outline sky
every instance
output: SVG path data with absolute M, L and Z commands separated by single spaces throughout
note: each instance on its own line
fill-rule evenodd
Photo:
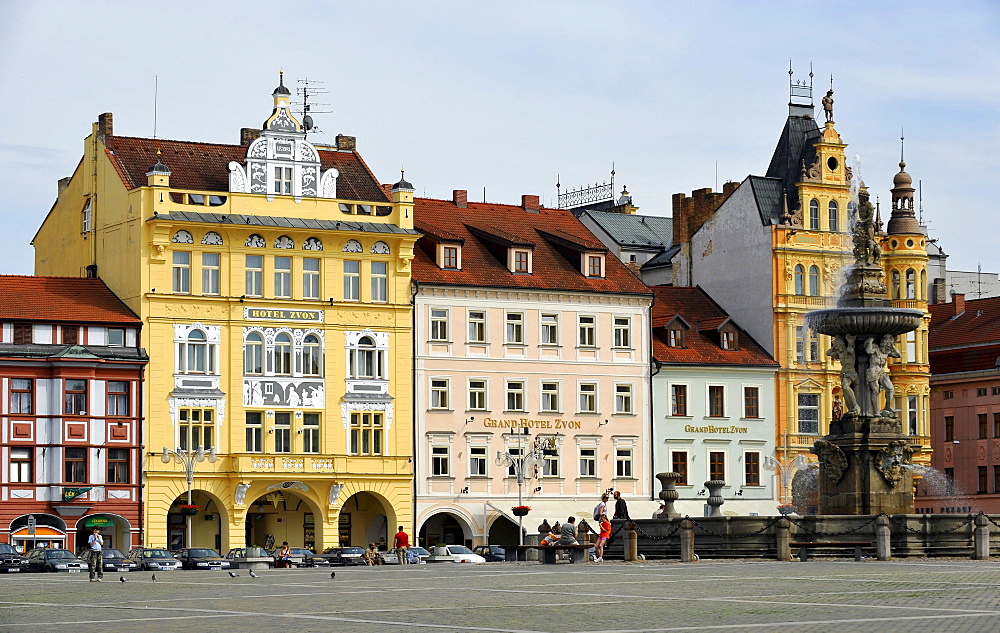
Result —
M 764 174 L 787 115 L 790 59 L 797 79 L 807 79 L 812 65 L 816 106 L 833 78 L 836 124 L 856 173 L 888 207 L 892 177 L 898 170 L 902 130 L 908 173 L 921 184 L 924 223 L 949 257 L 948 269 L 998 271 L 996 169 L 987 159 L 1000 151 L 1000 2 L 968 0 L 961 2 L 664 1 L 514 1 L 442 0 L 326 2 L 63 2 L 0 0 L 5 27 L 0 35 L 0 97 L 8 110 L 0 141 L 0 274 L 32 274 L 34 253 L 29 242 L 56 198 L 58 179 L 71 175 L 82 155 L 83 141 L 100 112 L 112 112 L 117 136 L 154 136 L 167 139 L 237 144 L 241 127 L 259 127 L 269 114 L 280 68 L 293 89 L 298 78 L 320 81 L 328 93 L 315 98 L 314 121 L 325 133 L 310 135 L 312 142 L 332 144 L 339 133 L 357 137 L 358 150 L 381 182 L 397 182 L 401 167 L 420 196 L 450 198 L 453 189 L 467 189 L 471 199 L 518 204 L 522 194 L 541 195 L 544 204 L 555 207 L 557 178 L 565 190 L 609 181 L 613 165 L 617 192 L 626 185 L 642 214 L 670 215 L 671 195 Z

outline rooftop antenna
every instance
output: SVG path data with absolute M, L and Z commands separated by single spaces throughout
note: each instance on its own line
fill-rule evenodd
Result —
M 901 145 L 900 162 L 903 163 L 904 161 L 904 143 L 905 139 L 904 130 L 902 126 L 901 129 L 901 138 L 900 136 Z
M 615 166 L 613 161 L 612 164 L 612 168 L 610 173 L 611 181 L 610 186 L 611 184 L 611 186 L 610 190 L 612 194 L 612 198 L 613 200 L 614 189 L 615 191 L 614 184 L 614 180 L 616 172 L 615 171 Z
M 158 76 L 154 74 L 154 121 L 153 138 L 157 138 L 157 121 L 158 99 Z
M 558 202 L 559 198 L 561 191 L 561 178 L 559 173 L 557 171 L 557 181 L 556 185 L 557 191 L 557 200 Z
M 923 226 L 924 224 L 923 212 L 922 203 L 922 180 L 918 180 L 918 202 L 919 224 Z
M 302 85 L 296 88 L 296 92 L 301 98 L 302 129 L 308 137 L 309 132 L 316 133 L 322 133 L 322 130 L 316 126 L 310 113 L 332 113 L 332 110 L 313 110 L 314 105 L 325 106 L 330 105 L 325 103 L 309 103 L 310 97 L 319 94 L 327 94 L 329 91 L 322 86 L 325 82 L 305 78 L 296 80 Z

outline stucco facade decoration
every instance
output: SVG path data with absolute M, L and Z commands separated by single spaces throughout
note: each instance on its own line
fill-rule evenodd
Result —
M 193 545 L 225 549 L 277 541 L 319 549 L 343 543 L 360 544 L 391 538 L 385 526 L 412 525 L 411 362 L 410 263 L 417 234 L 412 225 L 412 186 L 382 187 L 357 153 L 353 137 L 339 136 L 335 148 L 310 144 L 290 109 L 284 82 L 273 92 L 274 107 L 262 130 L 243 130 L 240 146 L 114 136 L 110 114 L 102 115 L 85 143 L 84 158 L 35 236 L 36 271 L 61 275 L 92 268 L 143 319 L 143 342 L 152 355 L 145 408 L 146 545 L 177 547 L 185 541 L 185 523 L 178 510 L 187 493 L 184 467 L 158 459 L 163 447 L 182 450 L 214 449 L 219 459 L 197 463 L 193 488 L 200 519 L 193 521 Z M 90 209 L 90 223 L 80 232 L 82 208 Z

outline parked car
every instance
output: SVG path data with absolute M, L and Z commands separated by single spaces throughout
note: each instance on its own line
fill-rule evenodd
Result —
M 316 553 L 311 550 L 303 548 L 291 547 L 292 562 L 294 566 L 301 567 L 328 566 L 329 564 L 326 559 L 318 558 Z
M 181 569 L 182 565 L 180 561 L 172 556 L 168 550 L 159 548 L 136 548 L 129 551 L 128 558 L 136 562 L 140 570 L 152 571 L 171 570 Z
M 104 572 L 116 572 L 137 571 L 139 567 L 138 563 L 126 557 L 119 549 L 102 549 L 103 565 Z
M 460 545 L 446 545 L 442 546 L 434 546 L 435 553 L 428 559 L 432 562 L 442 562 L 477 563 L 485 563 L 486 559 L 484 557 L 474 553 L 467 547 Z M 438 553 L 439 547 L 443 547 L 447 553 Z
M 239 567 L 235 559 L 242 559 L 247 557 L 247 548 L 240 547 L 242 548 L 231 548 L 226 554 L 224 558 L 230 561 L 233 568 Z M 267 567 L 274 567 L 274 560 L 268 552 L 261 550 L 266 558 Z
M 183 569 L 214 570 L 229 569 L 233 567 L 232 561 L 224 558 L 213 549 L 209 548 L 183 548 L 176 551 L 174 555 L 181 563 Z
M 27 570 L 34 572 L 66 572 L 77 573 L 88 570 L 88 563 L 78 558 L 69 550 L 63 549 L 36 548 L 29 551 L 27 555 Z
M 14 547 L 6 543 L 0 543 L 0 572 L 7 573 L 15 573 L 25 571 L 27 567 L 27 562 L 25 557 L 21 556 Z
M 409 547 L 410 562 L 414 564 L 414 558 L 416 558 L 416 563 L 422 564 L 426 564 L 430 555 L 429 551 L 421 547 L 414 547 Z M 385 564 L 399 564 L 398 557 L 394 550 L 388 550 L 380 553 L 384 560 Z
M 365 549 L 361 547 L 333 547 L 325 550 L 322 554 L 318 554 L 314 556 L 314 560 L 317 560 L 317 564 L 321 564 L 318 559 L 326 560 L 328 565 L 338 565 L 342 566 L 351 565 L 366 565 L 363 555 Z
M 474 548 L 473 552 L 483 557 L 488 562 L 505 562 L 505 550 L 503 547 L 496 545 L 481 545 Z

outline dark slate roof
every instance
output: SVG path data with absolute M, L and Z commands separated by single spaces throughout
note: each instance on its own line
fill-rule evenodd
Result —
M 233 161 L 245 164 L 247 146 L 118 136 L 105 137 L 106 151 L 128 190 L 147 185 L 146 174 L 155 161 L 160 160 L 171 169 L 170 184 L 172 188 L 203 191 L 229 192 L 228 162 Z M 322 169 L 336 168 L 339 173 L 337 180 L 337 198 L 370 202 L 390 202 L 389 197 L 356 151 L 330 150 L 318 147 Z
M 671 260 L 680 250 L 680 245 L 674 245 L 655 256 L 642 265 L 641 269 L 651 269 L 671 265 Z
M 148 356 L 143 348 L 125 347 L 64 345 L 54 344 L 24 344 L 0 343 L 0 358 L 21 358 L 74 360 L 144 362 L 148 361 Z
M 812 106 L 801 106 L 796 109 L 796 114 L 789 114 L 765 175 L 782 180 L 784 190 L 788 192 L 790 202 L 797 200 L 797 189 L 795 184 L 800 179 L 803 159 L 808 167 L 813 163 L 816 155 L 814 145 L 820 138 L 821 132 L 816 121 L 811 115 Z
M 141 320 L 98 278 L 53 277 L 2 275 L 0 279 L 0 320 L 14 321 L 91 323 L 133 325 L 141 325 Z
M 673 230 L 671 218 L 667 217 L 618 213 L 589 210 L 581 214 L 589 217 L 619 245 L 623 247 L 654 248 L 668 248 L 672 243 Z
M 325 220 L 301 218 L 289 218 L 273 216 L 239 215 L 231 215 L 185 211 L 172 211 L 168 214 L 159 214 L 154 218 L 174 221 L 195 222 L 249 226 L 297 228 L 391 234 L 419 234 L 417 230 L 402 228 L 393 224 L 336 220 Z
M 782 181 L 777 178 L 754 176 L 748 176 L 747 180 L 750 185 L 763 225 L 779 224 L 781 216 L 784 210 L 784 204 L 782 186 Z

